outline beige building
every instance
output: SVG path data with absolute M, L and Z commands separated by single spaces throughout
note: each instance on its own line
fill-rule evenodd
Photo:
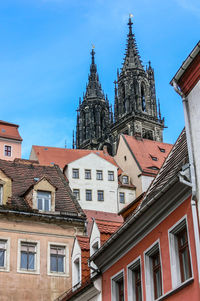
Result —
M 64 176 L 58 166 L 42 166 L 33 161 L 23 160 L 15 160 L 12 162 L 0 160 L 0 269 L 0 299 L 3 301 L 21 300 L 25 301 L 38 300 L 42 301 L 51 300 L 55 300 L 58 296 L 71 287 L 71 262 L 70 257 L 75 235 L 83 235 L 85 231 L 85 215 L 76 200 L 73 196 Z
M 114 158 L 117 163 L 122 169 L 125 173 L 129 175 L 131 181 L 136 188 L 136 197 L 147 190 L 152 181 L 157 174 L 161 167 L 165 159 L 168 155 L 173 145 L 165 143 L 137 137 L 125 135 L 121 134 L 117 150 L 117 154 Z

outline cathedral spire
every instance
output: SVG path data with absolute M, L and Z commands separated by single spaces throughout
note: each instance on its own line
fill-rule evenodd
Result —
M 133 68 L 143 69 L 142 63 L 140 57 L 137 47 L 136 40 L 135 42 L 135 37 L 133 33 L 132 28 L 133 23 L 131 17 L 132 19 L 132 15 L 130 13 L 129 17 L 129 21 L 128 24 L 129 28 L 129 32 L 127 36 L 127 45 L 125 57 L 123 66 L 123 70 Z
M 94 45 L 91 52 L 91 58 L 90 73 L 88 79 L 88 84 L 86 85 L 86 89 L 85 100 L 90 100 L 96 98 L 100 99 L 105 100 L 104 94 L 102 90 L 101 85 L 99 81 L 99 77 L 97 71 L 97 67 L 95 63 L 95 56 Z

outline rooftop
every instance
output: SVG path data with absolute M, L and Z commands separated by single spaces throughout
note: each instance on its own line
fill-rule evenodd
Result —
M 22 141 L 22 139 L 18 131 L 19 126 L 15 124 L 6 122 L 1 120 L 0 121 L 0 137 L 3 138 L 11 139 L 19 141 Z

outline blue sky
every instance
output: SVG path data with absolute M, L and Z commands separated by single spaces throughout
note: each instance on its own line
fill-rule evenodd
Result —
M 184 125 L 183 112 L 180 98 L 174 91 L 169 82 L 181 64 L 199 40 L 200 18 L 200 0 L 192 0 L 98 0 L 0 0 L 0 35 L 1 39 L 0 58 L 0 95 L 1 109 L 0 119 L 19 124 L 23 142 L 22 153 L 23 157 L 28 158 L 32 144 L 64 147 L 65 141 L 70 149 L 72 141 L 72 132 L 76 124 L 76 110 L 79 98 L 85 90 L 89 69 L 91 45 L 95 45 L 97 67 L 104 92 L 108 94 L 109 101 L 113 104 L 114 92 L 113 82 L 116 78 L 116 71 L 121 65 L 124 54 L 128 29 L 127 24 L 129 12 L 133 14 L 134 30 L 139 51 L 145 66 L 150 59 L 155 72 L 157 98 L 160 98 L 162 114 L 165 118 L 166 128 L 164 132 L 164 142 L 174 143 Z

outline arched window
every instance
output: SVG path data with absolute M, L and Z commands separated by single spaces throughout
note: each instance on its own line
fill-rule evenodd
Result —
M 141 87 L 141 93 L 142 107 L 142 111 L 145 112 L 146 112 L 146 105 L 145 94 L 145 90 L 143 84 Z

